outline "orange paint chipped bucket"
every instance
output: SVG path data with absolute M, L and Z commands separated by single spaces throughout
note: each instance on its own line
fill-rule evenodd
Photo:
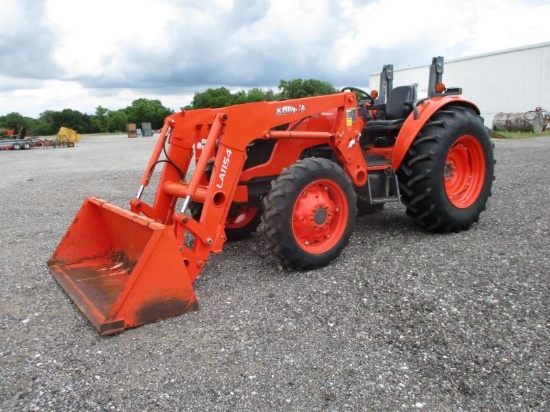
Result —
M 176 316 L 198 308 L 197 300 L 172 227 L 161 224 L 97 198 L 89 197 L 84 203 L 48 263 L 51 273 L 80 309 L 102 335 L 114 334 L 129 328 Z

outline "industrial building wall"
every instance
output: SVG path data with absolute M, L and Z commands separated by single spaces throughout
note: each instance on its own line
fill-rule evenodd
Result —
M 463 91 L 463 97 L 477 104 L 480 109 L 485 120 L 485 126 L 492 127 L 492 119 L 498 112 L 513 113 L 522 113 L 540 107 L 550 111 L 550 42 L 452 60 L 445 61 L 443 79 L 444 83 L 449 87 L 461 87 Z M 426 97 L 427 89 L 429 73 L 429 61 L 426 66 L 410 68 L 394 68 L 394 86 L 418 83 L 418 97 Z M 371 73 L 370 78 L 370 89 L 379 89 L 379 73 Z

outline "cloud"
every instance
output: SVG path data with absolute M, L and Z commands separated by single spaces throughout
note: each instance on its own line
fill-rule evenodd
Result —
M 44 18 L 45 4 L 41 2 L 37 2 L 30 0 L 23 1 L 19 0 L 3 0 L 2 9 L 0 16 L 0 76 L 16 79 L 47 79 L 59 72 L 59 68 L 51 55 L 51 51 L 57 42 L 58 38 L 55 28 L 50 26 L 48 21 Z
M 176 109 L 188 103 L 194 91 L 201 91 L 208 87 L 226 86 L 232 89 L 251 87 L 277 87 L 281 79 L 314 78 L 329 81 L 338 87 L 349 85 L 367 88 L 369 73 L 380 70 L 383 64 L 392 63 L 395 68 L 428 64 L 433 56 L 442 55 L 447 59 L 541 42 L 550 40 L 545 28 L 550 6 L 546 1 L 530 0 L 447 1 L 425 0 L 422 4 L 392 0 L 317 0 L 313 2 L 297 2 L 293 0 L 83 0 L 5 0 L 0 18 L 0 79 L 4 93 L 0 98 L 0 114 L 12 111 L 10 107 L 25 107 L 22 98 L 28 98 L 27 105 L 35 107 L 34 112 L 57 108 L 65 101 L 67 107 L 89 112 L 102 98 L 104 107 L 115 109 L 129 105 L 131 100 L 115 108 L 125 96 L 150 97 L 178 102 Z M 48 103 L 44 90 L 53 85 L 57 88 Z M 32 100 L 33 92 L 43 106 L 39 109 Z

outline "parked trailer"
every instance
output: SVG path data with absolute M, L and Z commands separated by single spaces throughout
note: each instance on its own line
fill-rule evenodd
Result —
M 80 142 L 82 136 L 74 130 L 65 127 L 61 127 L 55 138 L 47 138 L 39 139 L 41 138 L 21 139 L 0 139 L 0 150 L 24 150 L 36 147 L 74 147 L 76 142 Z
M 0 150 L 25 150 L 33 148 L 31 147 L 41 146 L 41 139 L 0 139 Z

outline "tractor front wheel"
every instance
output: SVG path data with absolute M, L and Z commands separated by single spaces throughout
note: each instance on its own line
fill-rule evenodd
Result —
M 348 242 L 354 228 L 357 214 L 356 197 L 352 182 L 340 166 L 326 159 L 318 158 L 306 158 L 297 162 L 283 171 L 279 177 L 272 181 L 270 193 L 264 198 L 264 211 L 262 218 L 266 238 L 272 252 L 278 257 L 285 268 L 304 269 L 312 269 L 327 265 L 339 255 Z
M 480 213 L 485 209 L 494 177 L 494 163 L 493 144 L 490 139 L 488 129 L 484 126 L 481 118 L 471 109 L 452 105 L 436 112 L 429 120 L 415 139 L 400 167 L 398 175 L 401 192 L 401 199 L 407 208 L 407 214 L 413 218 L 418 225 L 430 231 L 441 232 L 456 232 L 468 229 L 473 223 L 478 221 Z

